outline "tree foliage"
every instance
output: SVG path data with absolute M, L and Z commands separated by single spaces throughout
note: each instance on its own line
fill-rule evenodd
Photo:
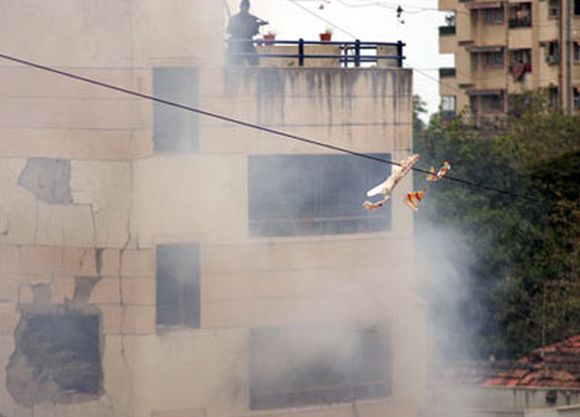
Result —
M 473 255 L 465 259 L 468 273 L 465 279 L 469 294 L 457 311 L 471 324 L 460 330 L 458 338 L 472 338 L 477 354 L 482 356 L 513 357 L 541 345 L 580 333 L 580 284 L 578 273 L 580 238 L 580 116 L 567 116 L 549 107 L 541 98 L 533 97 L 524 113 L 507 120 L 505 131 L 490 137 L 462 116 L 447 124 L 435 115 L 426 128 L 415 128 L 415 147 L 425 164 L 439 166 L 445 159 L 451 162 L 453 176 L 527 196 L 527 199 L 447 181 L 435 183 L 417 218 L 418 234 L 424 225 L 433 224 L 449 228 L 460 234 Z M 431 299 L 432 308 L 439 308 L 447 302 L 443 299 Z

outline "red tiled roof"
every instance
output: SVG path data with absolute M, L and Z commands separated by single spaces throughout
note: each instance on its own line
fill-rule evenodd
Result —
M 505 369 L 499 370 L 492 376 L 487 377 L 482 384 L 486 386 L 507 386 L 540 387 L 580 388 L 580 334 L 563 341 L 537 349 L 527 354 Z

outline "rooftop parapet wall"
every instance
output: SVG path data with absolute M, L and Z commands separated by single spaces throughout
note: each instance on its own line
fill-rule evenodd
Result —
M 223 104 L 230 114 L 235 114 L 241 119 L 271 126 L 279 126 L 297 132 L 308 132 L 309 136 L 335 144 L 350 144 L 363 151 L 394 151 L 398 149 L 410 148 L 412 107 L 412 78 L 410 70 L 394 69 L 344 69 L 296 68 L 288 69 L 266 68 L 232 69 L 225 72 L 224 103 L 218 98 L 206 98 L 207 108 L 216 109 Z M 250 145 L 249 152 L 271 152 L 275 147 L 284 152 L 279 140 L 271 140 L 272 144 Z M 208 119 L 207 124 L 211 126 L 216 123 Z M 248 136 L 256 136 L 251 130 Z M 215 145 L 205 142 L 214 149 Z M 312 152 L 317 150 L 308 147 Z

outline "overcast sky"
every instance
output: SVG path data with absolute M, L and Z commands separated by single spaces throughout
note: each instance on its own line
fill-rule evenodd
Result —
M 405 54 L 407 58 L 404 65 L 421 70 L 414 72 L 414 90 L 427 102 L 430 113 L 437 111 L 439 104 L 438 82 L 426 76 L 438 79 L 438 73 L 435 69 L 442 66 L 453 66 L 453 61 L 451 57 L 438 54 L 438 27 L 444 24 L 444 14 L 433 9 L 437 9 L 437 0 L 352 0 L 251 0 L 252 8 L 250 12 L 271 23 L 263 31 L 274 30 L 277 34 L 277 39 L 294 40 L 301 37 L 307 40 L 317 40 L 319 33 L 324 31 L 329 25 L 299 7 L 303 7 L 340 27 L 364 41 L 396 41 L 401 40 L 406 43 Z M 333 40 L 353 40 L 352 36 L 334 28 Z M 238 11 L 238 0 L 228 0 L 232 14 Z M 396 9 L 399 4 L 403 8 L 402 23 L 397 18 Z

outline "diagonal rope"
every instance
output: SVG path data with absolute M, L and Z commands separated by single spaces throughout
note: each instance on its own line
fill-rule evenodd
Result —
M 318 141 L 302 136 L 270 128 L 235 118 L 166 100 L 157 97 L 82 76 L 72 73 L 36 63 L 12 56 L 0 53 L 0 58 L 44 71 L 126 94 L 205 116 L 226 122 L 261 131 L 289 139 L 339 152 L 385 164 L 401 166 L 398 162 L 355 151 L 350 149 Z M 527 195 L 519 194 L 495 187 L 460 178 L 447 175 L 442 179 L 473 187 L 483 189 L 518 198 L 540 203 L 543 201 Z M 431 174 L 431 172 L 420 168 L 413 168 L 413 171 L 425 174 Z

